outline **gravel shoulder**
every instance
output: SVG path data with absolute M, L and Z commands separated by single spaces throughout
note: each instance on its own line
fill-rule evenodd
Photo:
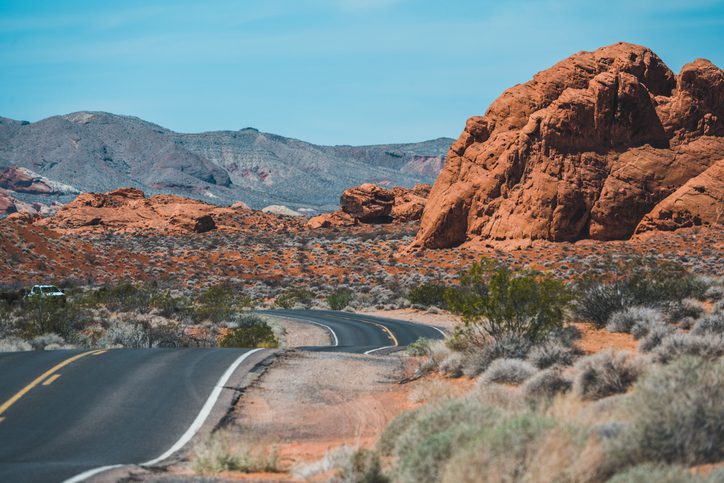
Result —
M 331 334 L 323 328 L 313 324 L 305 323 L 285 318 L 265 316 L 277 334 L 280 340 L 280 347 L 286 349 L 317 346 L 328 346 L 332 344 Z

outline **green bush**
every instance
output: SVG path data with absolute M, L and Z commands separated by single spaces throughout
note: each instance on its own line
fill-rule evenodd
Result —
M 629 423 L 620 436 L 612 441 L 614 455 L 630 464 L 649 462 L 670 462 L 692 465 L 718 462 L 724 458 L 724 383 L 724 359 L 720 358 L 714 361 L 693 357 L 684 357 L 666 366 L 662 366 L 651 372 L 637 384 L 626 406 Z
M 205 290 L 196 298 L 193 310 L 193 317 L 197 322 L 209 320 L 215 323 L 228 322 L 234 315 L 242 310 L 253 306 L 253 301 L 242 293 L 239 288 L 228 284 L 220 284 L 209 287 Z
M 220 347 L 233 347 L 252 348 L 256 347 L 271 348 L 275 348 L 279 346 L 279 342 L 271 327 L 264 319 L 256 315 L 247 315 L 236 319 L 239 326 L 231 330 L 220 340 Z
M 540 340 L 554 330 L 561 328 L 565 311 L 571 300 L 571 295 L 563 283 L 539 272 L 530 270 L 512 271 L 506 267 L 497 266 L 489 260 L 473 263 L 472 267 L 460 275 L 460 287 L 452 287 L 446 293 L 448 305 L 451 311 L 462 316 L 465 325 L 469 328 L 472 339 L 479 345 L 483 345 L 485 340 L 490 337 L 497 338 L 511 335 L 524 337 L 533 341 Z
M 339 288 L 334 291 L 327 297 L 327 301 L 330 309 L 335 310 L 342 310 L 348 306 L 353 299 L 353 294 L 351 290 L 344 288 Z
M 447 308 L 446 292 L 447 288 L 445 285 L 433 283 L 427 283 L 413 288 L 409 291 L 408 298 L 411 304 L 427 307 L 435 306 L 443 309 Z
M 295 288 L 287 291 L 278 296 L 275 300 L 275 306 L 285 309 L 290 309 L 298 305 L 309 307 L 314 299 L 313 294 L 309 290 L 301 288 Z

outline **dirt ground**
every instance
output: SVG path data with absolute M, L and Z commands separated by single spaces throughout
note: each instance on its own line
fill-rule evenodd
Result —
M 299 322 L 291 319 L 284 319 L 276 317 L 268 317 L 271 325 L 276 329 L 275 332 L 280 333 L 280 346 L 283 348 L 292 348 L 316 346 L 327 346 L 332 344 L 331 335 L 324 328 L 311 324 Z

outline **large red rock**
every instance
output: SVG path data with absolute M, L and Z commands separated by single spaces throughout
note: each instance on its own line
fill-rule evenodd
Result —
M 406 222 L 420 220 L 428 197 L 430 192 L 431 186 L 427 184 L 419 184 L 411 189 L 396 187 L 392 189 L 394 196 L 394 204 L 391 214 L 394 221 Z
M 74 187 L 51 180 L 29 170 L 30 169 L 14 166 L 10 166 L 0 172 L 0 188 L 17 192 L 40 195 L 53 194 L 62 194 L 79 193 Z
M 371 223 L 389 220 L 395 200 L 395 196 L 393 192 L 370 183 L 366 183 L 356 187 L 345 190 L 341 196 L 340 203 L 342 211 L 352 216 L 362 222 Z
M 450 247 L 475 238 L 500 240 L 517 239 L 541 239 L 567 241 L 589 238 L 601 240 L 624 239 L 632 235 L 642 218 L 667 196 L 714 164 L 724 152 L 723 123 L 724 73 L 703 58 L 685 66 L 678 77 L 649 49 L 636 45 L 620 43 L 589 52 L 578 53 L 533 77 L 531 81 L 506 90 L 489 108 L 484 116 L 471 117 L 459 139 L 452 145 L 446 163 L 430 194 L 413 247 Z
M 14 213 L 18 211 L 15 205 L 14 199 L 10 195 L 7 191 L 0 189 L 0 216 L 8 215 Z
M 684 227 L 720 224 L 724 223 L 724 157 L 699 175 L 691 179 L 673 193 L 657 204 L 655 208 L 642 219 L 636 230 L 637 235 L 656 230 L 669 231 Z

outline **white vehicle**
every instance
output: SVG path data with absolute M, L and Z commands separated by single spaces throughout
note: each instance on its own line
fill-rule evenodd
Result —
M 53 285 L 34 285 L 31 289 L 25 298 L 37 298 L 35 297 L 44 298 L 65 298 L 64 292 L 57 287 Z

